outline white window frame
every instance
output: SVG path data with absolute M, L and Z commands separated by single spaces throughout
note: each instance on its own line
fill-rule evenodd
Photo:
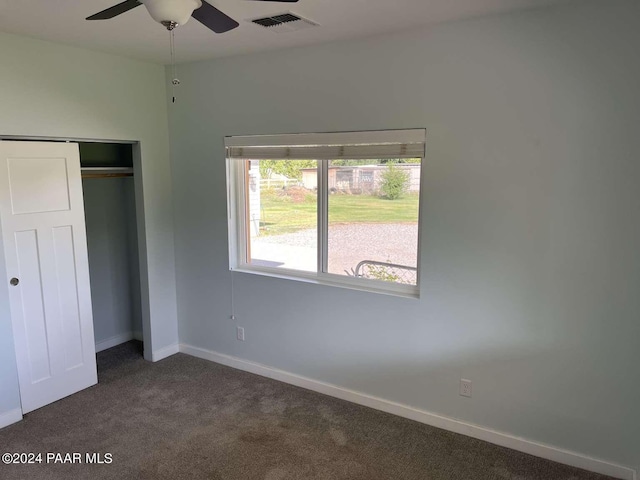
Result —
M 229 239 L 229 270 L 306 282 L 354 289 L 363 291 L 388 294 L 419 299 L 420 275 L 421 220 L 419 215 L 418 226 L 417 276 L 416 285 L 409 285 L 372 279 L 367 279 L 334 274 L 328 272 L 328 223 L 328 172 L 329 158 L 318 159 L 318 217 L 317 222 L 318 240 L 317 247 L 318 253 L 317 272 L 310 272 L 277 267 L 259 266 L 248 262 L 246 256 L 248 250 L 247 213 L 246 202 L 247 194 L 245 176 L 245 160 L 229 157 L 230 150 L 239 147 L 254 147 L 274 148 L 292 146 L 351 146 L 420 144 L 421 162 L 419 205 L 422 206 L 423 186 L 423 164 L 425 157 L 426 131 L 422 129 L 300 134 L 237 136 L 225 137 L 227 186 L 228 233 Z

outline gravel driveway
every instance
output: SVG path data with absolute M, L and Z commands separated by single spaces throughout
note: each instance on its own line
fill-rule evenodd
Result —
M 355 223 L 331 225 L 329 229 L 329 272 L 343 274 L 345 270 L 350 271 L 362 260 L 372 260 L 416 267 L 418 227 L 417 223 L 395 223 L 389 224 Z M 307 229 L 288 234 L 253 238 L 251 247 L 255 259 L 276 260 L 289 268 L 310 269 L 315 263 L 316 255 L 317 234 L 315 229 Z M 303 264 L 307 267 L 295 267 Z

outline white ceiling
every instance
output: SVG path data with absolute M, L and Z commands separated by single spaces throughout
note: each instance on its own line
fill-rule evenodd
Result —
M 240 27 L 224 34 L 215 34 L 193 19 L 176 30 L 176 45 L 179 62 L 183 62 L 326 42 L 341 39 L 371 36 L 436 23 L 495 13 L 558 3 L 563 0 L 301 0 L 297 3 L 260 2 L 244 0 L 210 0 L 209 2 L 240 22 Z M 84 21 L 86 17 L 118 3 L 123 0 L 0 0 L 0 31 L 28 36 L 164 64 L 169 63 L 169 33 L 160 25 L 154 22 L 142 6 L 113 19 L 102 21 Z M 320 24 L 320 27 L 283 34 L 274 33 L 245 20 L 282 13 L 290 11 Z

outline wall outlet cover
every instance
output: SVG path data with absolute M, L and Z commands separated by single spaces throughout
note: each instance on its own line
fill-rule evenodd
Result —
M 471 380 L 464 379 L 460 379 L 460 388 L 459 393 L 461 396 L 468 397 L 472 397 L 472 384 Z

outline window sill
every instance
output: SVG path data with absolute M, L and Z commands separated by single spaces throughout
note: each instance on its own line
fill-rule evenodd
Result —
M 230 271 L 264 276 L 300 282 L 348 289 L 371 293 L 388 295 L 405 298 L 416 299 L 420 299 L 419 287 L 412 285 L 404 285 L 374 280 L 358 279 L 351 277 L 343 277 L 339 275 L 304 272 L 256 267 L 242 266 L 243 267 L 230 268 Z

